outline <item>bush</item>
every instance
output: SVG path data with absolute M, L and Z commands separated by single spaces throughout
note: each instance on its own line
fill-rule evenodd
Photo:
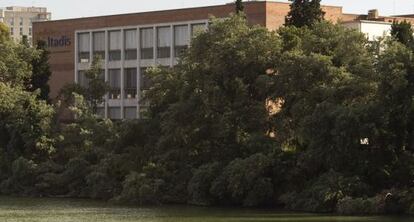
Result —
M 32 161 L 26 159 L 21 157 L 12 162 L 12 175 L 6 180 L 1 183 L 0 188 L 2 193 L 7 194 L 19 194 L 28 195 L 33 192 L 33 184 L 35 184 L 37 173 L 37 165 Z
M 123 184 L 123 188 L 122 193 L 115 199 L 118 201 L 127 203 L 143 205 L 144 204 L 160 204 L 162 199 L 163 195 L 160 188 L 164 185 L 164 181 L 160 179 L 155 179 L 147 178 L 146 174 L 142 174 L 135 172 L 131 172 L 126 178 Z
M 267 156 L 259 153 L 251 156 L 245 159 L 237 159 L 233 161 L 226 167 L 224 169 L 221 175 L 214 181 L 210 190 L 211 194 L 217 198 L 221 203 L 232 204 L 241 204 L 245 206 L 256 206 L 268 204 L 273 200 L 273 185 L 269 177 L 272 165 L 272 160 Z M 263 190 L 259 189 L 266 188 Z
M 204 165 L 200 167 L 194 171 L 193 176 L 189 182 L 188 186 L 189 200 L 188 202 L 191 204 L 200 205 L 211 205 L 214 201 L 214 197 L 210 193 L 211 184 L 215 180 L 221 169 L 219 163 L 215 162 L 213 163 Z
M 69 191 L 68 195 L 72 197 L 85 197 L 88 195 L 85 193 L 86 181 L 86 175 L 88 175 L 90 171 L 90 165 L 87 161 L 83 159 L 78 157 L 78 158 L 71 159 L 65 166 L 65 170 L 61 175 L 62 179 L 66 185 Z
M 281 196 L 280 201 L 285 204 L 286 209 L 310 212 L 333 212 L 335 209 L 338 201 L 348 196 L 357 196 L 366 194 L 369 189 L 370 188 L 357 177 L 345 177 L 341 174 L 332 170 L 322 175 L 317 179 L 309 184 L 306 189 L 299 192 L 294 191 Z
M 338 201 L 337 208 L 336 212 L 343 215 L 365 215 L 384 214 L 385 204 L 383 200 L 380 196 L 375 196 L 377 197 L 367 198 L 356 198 L 346 197 Z

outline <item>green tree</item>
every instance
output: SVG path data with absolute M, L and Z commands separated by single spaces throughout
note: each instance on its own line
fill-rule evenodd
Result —
M 104 100 L 104 95 L 108 92 L 109 88 L 108 84 L 105 80 L 103 69 L 101 67 L 101 60 L 99 57 L 95 57 L 92 62 L 90 67 L 85 73 L 86 81 L 86 85 L 72 84 L 67 85 L 61 90 L 60 95 L 62 96 L 65 103 L 70 106 L 74 101 L 73 93 L 81 95 L 85 99 L 87 103 L 86 103 L 90 110 L 94 113 L 96 113 L 99 104 L 101 104 Z
M 391 34 L 393 38 L 406 46 L 412 49 L 414 49 L 414 37 L 413 32 L 412 25 L 410 22 L 404 21 L 400 22 L 394 21 L 391 28 Z
M 21 86 L 15 86 L 5 83 L 0 83 L 0 112 L 0 148 L 4 148 L 8 154 L 19 156 L 24 155 L 28 158 L 38 157 L 36 155 L 40 153 L 47 153 L 53 150 L 53 142 L 50 132 L 51 123 L 54 111 L 52 107 L 48 105 L 43 101 L 38 101 L 35 94 L 25 91 Z
M 31 80 L 31 90 L 35 90 L 39 89 L 40 91 L 39 98 L 47 101 L 49 99 L 49 95 L 50 89 L 48 83 L 51 73 L 49 64 L 48 59 L 49 61 L 49 52 L 46 47 L 46 42 L 42 41 L 38 41 L 37 44 L 36 49 L 40 52 L 40 56 L 39 57 L 34 59 L 31 64 L 32 64 L 33 72 Z
M 93 112 L 96 113 L 98 105 L 104 101 L 104 97 L 106 93 L 107 93 L 109 89 L 109 85 L 105 82 L 105 79 L 102 67 L 101 66 L 101 62 L 102 62 L 101 58 L 97 57 L 96 56 L 92 62 L 90 69 L 86 71 L 85 75 L 88 80 L 88 86 L 86 89 L 86 93 L 85 98 L 90 104 Z
M 0 23 L 0 42 L 4 42 L 10 39 L 10 35 L 8 26 L 5 24 L 1 22 Z
M 242 0 L 236 0 L 235 4 L 236 6 L 236 13 L 239 14 L 239 13 L 244 11 L 244 6 Z
M 179 65 L 170 70 L 154 69 L 150 72 L 154 85 L 147 95 L 150 102 L 151 117 L 160 120 L 162 127 L 160 145 L 165 151 L 177 148 L 184 149 L 179 152 L 183 159 L 198 161 L 205 163 L 213 159 L 218 161 L 251 154 L 255 148 L 260 150 L 260 146 L 250 146 L 253 140 L 266 141 L 268 114 L 265 104 L 267 98 L 266 93 L 266 82 L 270 79 L 266 72 L 273 67 L 273 61 L 278 59 L 280 45 L 276 34 L 261 27 L 250 27 L 243 16 L 235 15 L 223 21 L 214 20 L 208 31 L 199 35 L 192 43 L 188 53 L 184 55 Z
M 292 2 L 290 6 L 290 11 L 287 16 L 286 19 L 285 24 L 288 26 L 297 26 L 295 27 L 310 26 L 314 24 L 314 23 L 322 21 L 324 18 L 325 12 L 321 9 L 320 0 L 289 0 Z
M 375 99 L 376 88 L 378 83 L 374 66 L 374 58 L 366 46 L 368 42 L 362 34 L 339 25 L 323 22 L 315 24 L 311 27 L 307 26 L 300 28 L 293 26 L 283 27 L 279 32 L 282 39 L 284 51 L 274 77 L 273 99 L 281 104 L 281 109 L 273 117 L 276 137 L 286 150 L 297 152 L 303 157 L 301 164 L 307 175 L 317 175 L 322 171 L 333 169 L 339 171 L 361 169 L 356 167 L 365 156 L 360 143 L 361 138 L 369 137 L 374 131 L 372 124 L 374 116 L 370 106 Z

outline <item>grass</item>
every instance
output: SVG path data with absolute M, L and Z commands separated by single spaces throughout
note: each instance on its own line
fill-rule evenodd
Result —
M 24 198 L 0 197 L 0 221 L 3 222 L 214 222 L 228 221 L 233 222 L 251 222 L 255 221 L 274 222 L 368 222 L 372 221 L 381 222 L 414 222 L 414 218 L 369 217 L 338 217 L 326 215 L 287 213 L 276 212 L 269 210 L 258 210 L 227 208 L 209 208 L 178 206 L 168 206 L 145 208 L 116 206 L 102 202 L 86 200 L 61 199 L 39 198 Z

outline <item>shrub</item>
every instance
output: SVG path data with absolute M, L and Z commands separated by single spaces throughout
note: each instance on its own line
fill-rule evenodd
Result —
M 116 199 L 117 201 L 140 205 L 147 204 L 160 204 L 162 199 L 163 195 L 160 188 L 164 185 L 164 181 L 160 179 L 155 179 L 147 178 L 146 174 L 142 174 L 135 172 L 131 172 L 126 178 L 123 184 L 123 189 L 120 195 Z
M 346 197 L 338 201 L 337 207 L 337 211 L 336 212 L 343 215 L 367 215 L 380 214 L 384 213 L 385 204 L 383 200 L 380 196 L 375 196 L 377 197 L 367 198 L 356 198 Z
M 355 196 L 362 195 L 367 192 L 368 186 L 362 182 L 358 177 L 345 177 L 341 174 L 331 170 L 310 183 L 305 190 L 298 192 L 294 191 L 281 196 L 280 201 L 285 204 L 286 208 L 292 210 L 297 210 L 311 212 L 332 212 L 335 210 L 337 202 L 347 196 Z
M 32 161 L 26 159 L 21 157 L 12 162 L 12 175 L 6 180 L 1 183 L 0 187 L 2 193 L 7 194 L 20 194 L 27 195 L 33 192 L 33 185 L 35 184 L 37 173 L 37 165 Z
M 267 204 L 273 200 L 273 186 L 270 178 L 269 177 L 272 165 L 272 161 L 268 156 L 258 153 L 260 154 L 255 154 L 245 159 L 237 159 L 233 161 L 227 166 L 224 169 L 222 173 L 213 183 L 210 191 L 221 203 L 240 204 L 247 206 L 255 206 Z M 258 191 L 262 188 L 265 188 L 265 190 Z
M 219 170 L 221 170 L 219 163 L 215 162 L 213 163 L 207 164 L 200 167 L 194 171 L 193 176 L 189 182 L 188 186 L 189 200 L 189 204 L 202 205 L 211 205 L 214 201 L 214 197 L 210 193 L 210 189 L 212 183 L 219 173 Z

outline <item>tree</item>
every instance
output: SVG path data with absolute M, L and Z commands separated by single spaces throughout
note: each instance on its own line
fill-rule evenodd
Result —
M 324 18 L 325 12 L 321 9 L 320 2 L 322 0 L 289 0 L 292 1 L 292 2 L 290 6 L 290 11 L 287 16 L 285 22 L 287 26 L 297 26 L 295 27 L 310 26 L 314 24 L 314 23 L 322 21 Z
M 21 44 L 26 47 L 29 48 L 30 46 L 29 40 L 27 36 L 28 35 L 23 35 L 21 40 L 20 43 Z
M 239 14 L 239 13 L 244 11 L 244 6 L 242 0 L 236 0 L 235 5 L 236 3 L 236 13 Z
M 29 158 L 33 158 L 42 151 L 47 153 L 53 149 L 53 140 L 50 139 L 50 130 L 52 118 L 54 112 L 53 108 L 42 101 L 36 100 L 36 95 L 26 91 L 20 86 L 13 86 L 10 84 L 0 82 L 0 136 L 0 148 L 6 149 L 6 153 L 17 156 L 24 155 Z
M 101 61 L 102 61 L 100 57 L 95 57 L 93 61 L 92 62 L 90 69 L 86 71 L 85 75 L 88 80 L 88 86 L 86 89 L 86 93 L 85 98 L 90 104 L 93 112 L 96 113 L 98 105 L 104 101 L 104 97 L 107 92 L 108 92 L 109 88 L 109 86 L 105 81 L 103 70 L 101 67 Z
M 30 61 L 38 56 L 38 52 L 35 50 L 24 46 L 24 45 L 15 43 L 9 39 L 0 42 L 0 81 L 8 83 L 17 86 L 17 85 L 26 87 L 24 88 L 29 88 L 28 83 L 30 82 L 31 76 L 32 71 Z
M 10 37 L 9 28 L 4 23 L 0 22 L 0 42 L 5 42 L 5 41 L 10 39 Z
M 339 171 L 358 169 L 360 159 L 355 157 L 365 157 L 360 144 L 360 139 L 373 135 L 372 120 L 375 119 L 370 107 L 375 95 L 377 82 L 375 75 L 374 58 L 366 47 L 368 42 L 362 34 L 327 22 L 322 22 L 300 28 L 294 26 L 284 27 L 278 31 L 282 39 L 284 51 L 278 64 L 273 86 L 272 97 L 275 101 L 280 101 L 280 111 L 273 116 L 276 137 L 286 150 L 299 153 L 302 157 L 302 164 L 307 175 L 317 175 L 322 171 L 332 169 Z
M 405 21 L 400 22 L 396 21 L 393 22 L 391 30 L 391 34 L 393 38 L 406 46 L 412 49 L 414 49 L 414 38 L 413 31 L 411 23 L 404 20 Z
M 94 114 L 95 112 L 96 114 L 98 106 L 104 101 L 104 95 L 108 92 L 109 88 L 108 84 L 105 80 L 103 69 L 101 67 L 101 61 L 100 57 L 95 57 L 92 62 L 90 67 L 85 73 L 86 81 L 85 85 L 75 84 L 71 84 L 67 85 L 62 89 L 60 93 L 63 98 L 64 102 L 69 103 L 68 105 L 72 105 L 73 101 L 73 93 L 81 95 L 86 101 L 88 106 Z
M 42 99 L 47 101 L 49 99 L 49 95 L 50 89 L 48 83 L 51 73 L 49 64 L 48 59 L 49 61 L 49 52 L 46 47 L 46 42 L 44 41 L 38 41 L 37 44 L 36 48 L 40 53 L 39 57 L 32 60 L 32 69 L 33 67 L 31 82 L 31 90 L 33 91 L 38 89 L 40 90 L 39 99 Z
M 183 56 L 181 63 L 172 70 L 156 69 L 150 71 L 154 85 L 149 91 L 147 95 L 150 102 L 150 117 L 160 120 L 162 127 L 160 148 L 171 153 L 174 147 L 178 147 L 178 153 L 195 164 L 208 162 L 212 159 L 217 160 L 227 160 L 236 156 L 247 156 L 257 149 L 265 148 L 256 145 L 266 141 L 268 114 L 265 104 L 267 97 L 265 93 L 268 79 L 267 71 L 273 67 L 273 61 L 277 60 L 280 50 L 280 43 L 275 33 L 260 27 L 249 27 L 245 18 L 239 15 L 234 15 L 228 19 L 221 21 L 214 20 L 208 32 L 202 33 L 193 41 L 188 53 Z

